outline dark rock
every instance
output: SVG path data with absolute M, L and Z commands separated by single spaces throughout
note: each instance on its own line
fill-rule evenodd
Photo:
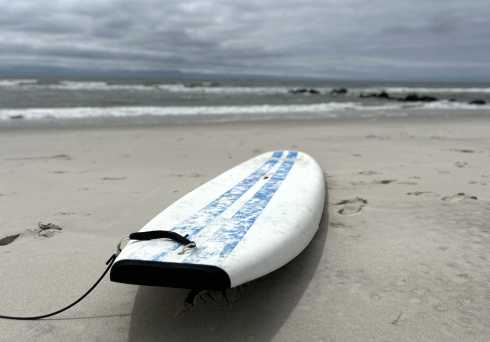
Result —
M 289 93 L 296 94 L 310 94 L 317 95 L 321 93 L 317 90 L 312 88 L 296 88 L 298 89 L 293 89 L 289 90 Z
M 455 102 L 458 101 L 454 98 L 451 98 L 447 101 L 451 102 Z
M 430 96 L 421 96 L 415 93 L 409 93 L 411 94 L 407 94 L 405 98 L 399 99 L 399 101 L 408 102 L 431 102 L 438 101 L 438 99 L 434 97 Z
M 469 102 L 469 104 L 476 105 L 485 105 L 486 103 L 486 101 L 479 99 L 475 99 L 477 100 L 473 100 Z
M 362 98 L 375 98 L 390 99 L 394 99 L 384 90 L 383 90 L 378 93 L 371 93 L 365 94 L 361 93 L 360 96 Z
M 378 96 L 379 98 L 390 99 L 390 95 L 385 91 L 383 91 L 379 93 Z
M 289 93 L 294 94 L 302 94 L 307 92 L 307 89 L 305 88 L 296 88 L 298 89 L 293 89 L 289 90 Z
M 20 115 L 12 115 L 8 117 L 11 119 L 24 119 L 24 116 L 19 114 Z
M 348 90 L 345 88 L 335 88 L 330 91 L 331 96 L 332 95 L 343 95 L 347 94 Z

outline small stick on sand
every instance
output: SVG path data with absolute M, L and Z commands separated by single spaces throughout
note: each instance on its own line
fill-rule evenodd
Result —
M 397 315 L 396 319 L 391 322 L 391 324 L 396 325 L 398 324 L 402 316 L 403 312 L 400 312 L 398 316 Z

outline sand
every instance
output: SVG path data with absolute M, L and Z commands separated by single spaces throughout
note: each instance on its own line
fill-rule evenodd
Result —
M 136 230 L 166 206 L 195 187 L 230 167 L 259 153 L 274 149 L 298 149 L 309 153 L 319 161 L 327 176 L 329 193 L 328 215 L 311 244 L 299 257 L 282 269 L 229 293 L 228 304 L 220 293 L 203 294 L 192 311 L 182 312 L 186 290 L 142 287 L 112 283 L 107 279 L 82 303 L 58 317 L 41 321 L 0 321 L 0 341 L 366 341 L 488 341 L 490 333 L 490 118 L 403 119 L 352 121 L 325 121 L 168 125 L 128 127 L 0 129 L 0 240 L 0 292 L 0 314 L 39 314 L 56 309 L 76 298 L 97 278 L 115 245 L 123 235 Z M 62 230 L 39 231 L 39 221 L 58 225 Z

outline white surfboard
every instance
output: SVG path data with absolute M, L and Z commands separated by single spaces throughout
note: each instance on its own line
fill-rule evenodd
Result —
M 164 230 L 175 232 L 196 243 L 193 249 L 169 239 L 155 239 L 148 241 L 130 241 L 118 256 L 111 270 L 111 280 L 131 284 L 177 287 L 193 289 L 223 289 L 237 286 L 265 275 L 288 263 L 306 247 L 317 231 L 324 207 L 325 183 L 322 170 L 314 159 L 302 152 L 290 151 L 276 151 L 263 154 L 247 161 L 225 172 L 189 193 L 165 209 L 142 228 L 140 232 Z

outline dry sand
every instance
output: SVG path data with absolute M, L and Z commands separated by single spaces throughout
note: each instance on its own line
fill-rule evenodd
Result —
M 276 149 L 298 149 L 315 156 L 327 174 L 329 193 L 328 218 L 307 250 L 287 266 L 272 274 L 228 293 L 231 304 L 227 304 L 220 294 L 202 295 L 193 311 L 176 315 L 183 307 L 186 290 L 130 286 L 103 281 L 93 294 L 72 310 L 52 319 L 41 321 L 0 321 L 0 341 L 424 341 L 489 341 L 490 330 L 490 119 L 453 119 L 435 120 L 322 121 L 177 125 L 169 126 L 77 129 L 5 129 L 0 132 L 0 238 L 15 236 L 0 241 L 0 313 L 21 315 L 43 313 L 57 308 L 76 298 L 96 279 L 120 237 L 135 230 L 180 196 L 228 168 L 261 152 Z M 55 223 L 64 229 L 43 234 L 36 230 L 39 221 Z

